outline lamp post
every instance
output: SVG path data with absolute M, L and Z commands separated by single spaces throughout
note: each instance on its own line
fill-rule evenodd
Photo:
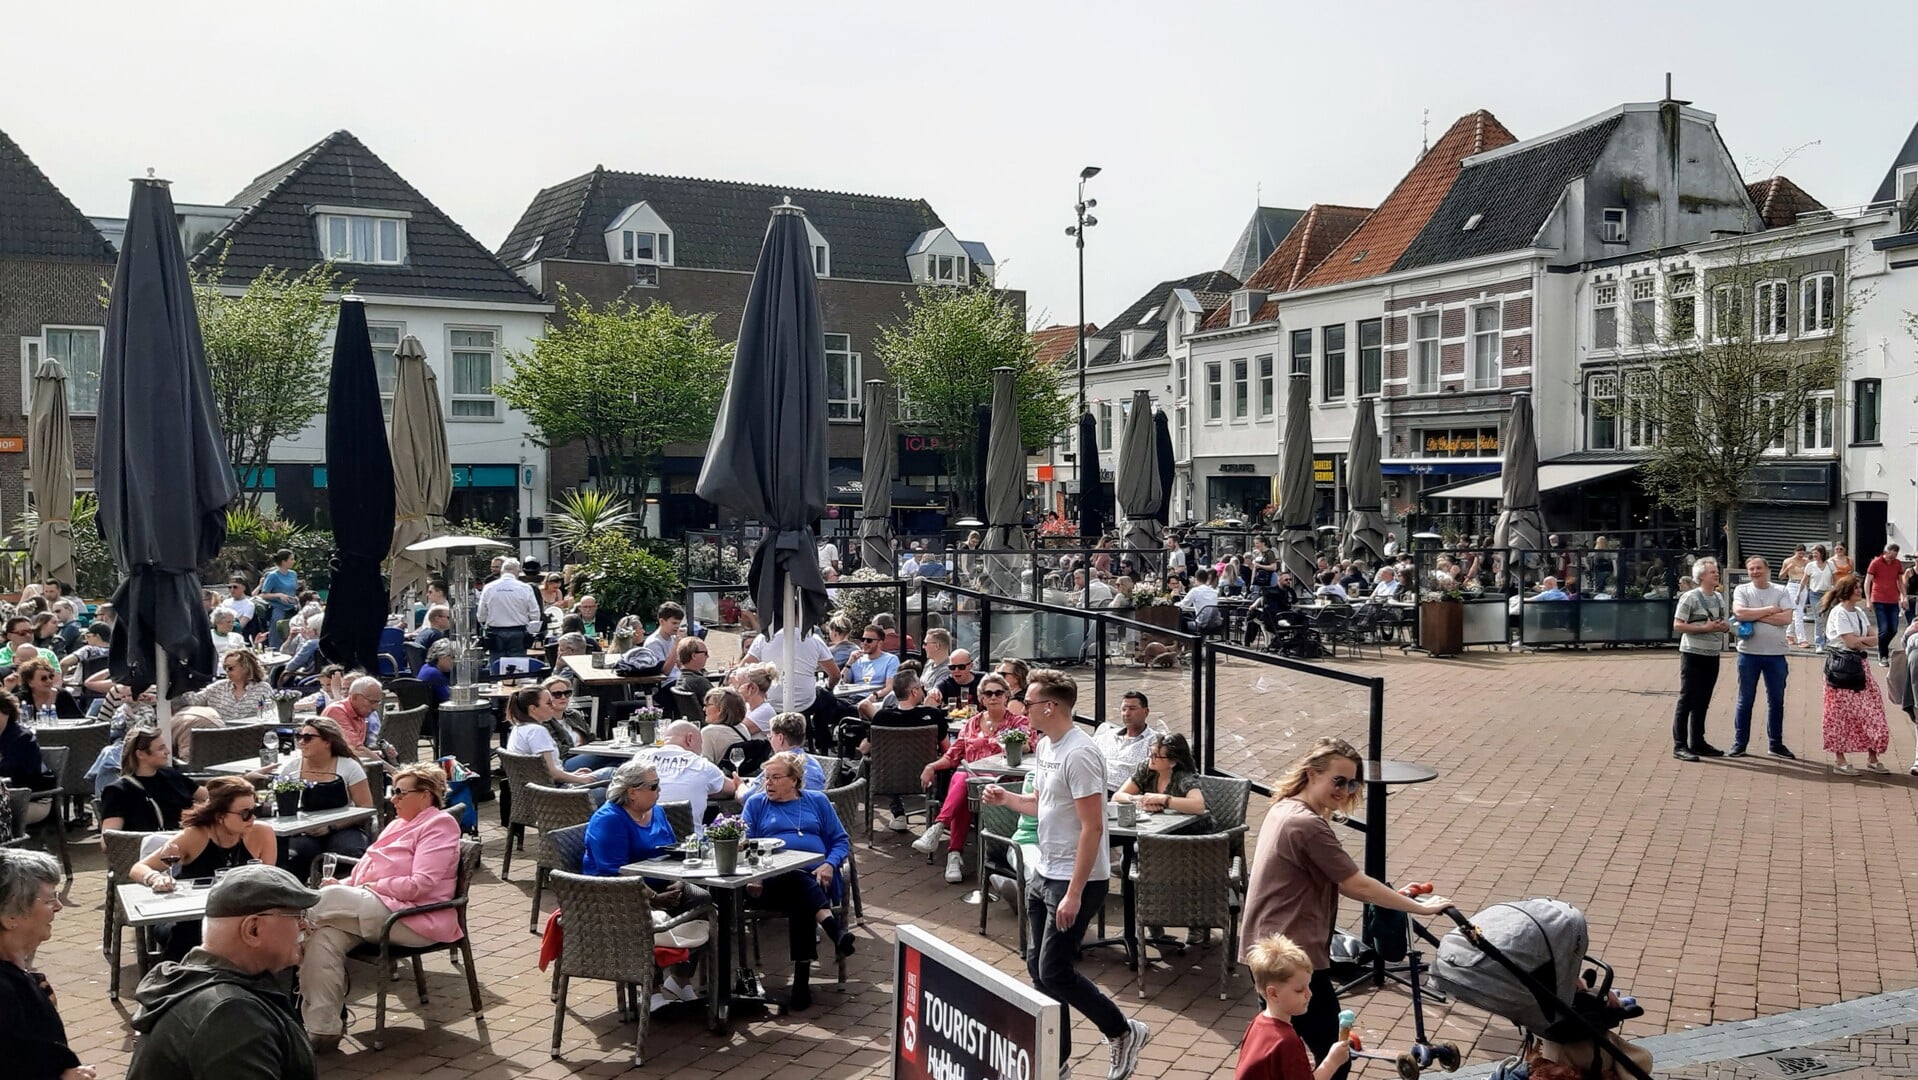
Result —
M 1086 182 L 1101 172 L 1099 166 L 1087 166 L 1080 172 L 1075 210 L 1076 224 L 1066 228 L 1066 234 L 1074 238 L 1077 251 L 1078 293 L 1077 355 L 1078 363 L 1078 399 L 1079 411 L 1083 416 L 1087 407 L 1086 384 L 1085 283 L 1085 231 L 1099 222 L 1086 212 L 1097 206 L 1096 199 L 1088 200 L 1084 195 Z

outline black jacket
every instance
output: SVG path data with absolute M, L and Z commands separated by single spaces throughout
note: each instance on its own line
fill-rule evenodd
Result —
M 6 1075 L 24 1080 L 57 1080 L 65 1070 L 81 1064 L 77 1056 L 68 1048 L 63 1023 L 40 976 L 22 970 L 10 962 L 0 961 L 0 1061 L 4 1061 Z
M 141 1005 L 131 1024 L 140 1035 L 126 1074 L 127 1080 L 318 1080 L 314 1057 L 288 985 L 291 973 L 246 975 L 203 948 L 195 948 L 179 963 L 161 962 L 142 979 L 136 994 Z

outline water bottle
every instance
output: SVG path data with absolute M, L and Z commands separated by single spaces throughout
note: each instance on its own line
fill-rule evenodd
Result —
M 55 705 L 50 703 L 38 706 L 39 724 L 45 726 L 57 725 L 58 721 L 57 709 Z
M 264 733 L 260 751 L 260 764 L 264 767 L 271 767 L 277 763 L 278 746 L 273 731 Z

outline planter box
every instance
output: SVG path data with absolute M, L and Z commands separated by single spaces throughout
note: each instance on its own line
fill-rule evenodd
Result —
M 1177 632 L 1181 628 L 1180 609 L 1171 605 L 1153 605 L 1155 606 L 1133 608 L 1129 616 L 1135 621 Z M 1176 639 L 1170 636 L 1148 632 L 1140 632 L 1141 643 L 1154 643 L 1170 646 L 1176 644 Z
M 1464 605 L 1461 601 L 1420 602 L 1419 609 L 1419 646 L 1431 656 L 1450 656 L 1459 654 L 1463 649 Z

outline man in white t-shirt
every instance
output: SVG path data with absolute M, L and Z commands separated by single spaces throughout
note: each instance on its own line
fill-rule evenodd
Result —
M 770 637 L 763 633 L 756 638 L 746 653 L 745 660 L 774 666 L 779 680 L 772 689 L 769 699 L 779 711 L 805 711 L 813 705 L 817 693 L 816 672 L 825 671 L 829 683 L 837 682 L 840 671 L 827 646 L 815 633 L 798 638 L 796 661 L 794 667 L 796 687 L 788 688 L 784 684 L 788 668 L 786 643 L 789 635 L 779 631 Z
M 1794 619 L 1794 605 L 1788 588 L 1771 580 L 1768 562 L 1761 556 L 1751 556 L 1745 563 L 1750 580 L 1737 586 L 1733 595 L 1733 615 L 1737 621 L 1749 625 L 1749 632 L 1737 635 L 1738 698 L 1734 716 L 1733 744 L 1725 756 L 1735 758 L 1745 755 L 1758 682 L 1763 677 L 1767 700 L 1767 731 L 1772 757 L 1795 758 L 1783 741 L 1784 702 L 1787 676 L 1787 628 Z
M 833 541 L 822 539 L 817 548 L 817 560 L 822 576 L 829 571 L 837 572 L 840 568 L 840 553 Z
M 1148 726 L 1149 709 L 1146 694 L 1132 689 L 1123 695 L 1120 707 L 1120 722 L 1103 724 L 1091 738 L 1101 753 L 1106 767 L 1106 783 L 1108 791 L 1118 791 L 1148 759 L 1151 739 L 1154 733 Z
M 696 830 L 703 835 L 703 821 L 709 798 L 714 795 L 729 799 L 736 793 L 737 779 L 729 776 L 702 755 L 700 726 L 685 720 L 677 720 L 665 729 L 663 746 L 641 751 L 636 757 L 649 759 L 656 768 L 660 784 L 660 801 L 685 801 L 690 803 Z
M 1036 816 L 1040 861 L 1025 897 L 1036 944 L 1027 954 L 1029 972 L 1037 988 L 1070 1009 L 1077 1008 L 1105 1034 L 1111 1053 L 1110 1080 L 1124 1080 L 1132 1074 L 1151 1032 L 1143 1022 L 1127 1019 L 1112 1000 L 1073 966 L 1090 917 L 1104 906 L 1110 874 L 1105 811 L 1105 763 L 1093 741 L 1072 721 L 1077 692 L 1075 681 L 1061 672 L 1043 669 L 1031 672 L 1026 693 L 1027 717 L 1041 737 L 1035 759 L 1036 792 L 1026 796 L 994 784 L 984 788 L 983 801 Z M 1070 1016 L 1061 1015 L 1059 1061 L 1070 1060 Z

